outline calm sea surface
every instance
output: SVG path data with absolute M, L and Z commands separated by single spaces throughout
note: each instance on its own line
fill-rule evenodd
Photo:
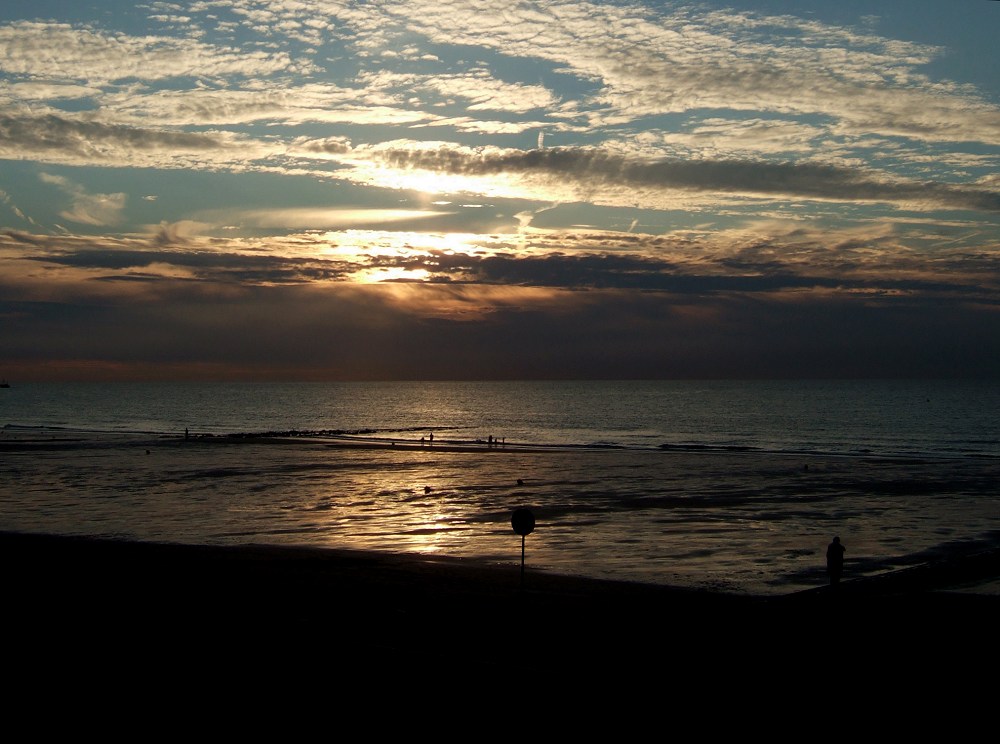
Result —
M 0 391 L 0 426 L 53 428 L 84 431 L 221 434 L 284 431 L 338 431 L 392 438 L 434 433 L 440 438 L 469 441 L 499 436 L 510 442 L 599 447 L 652 448 L 744 448 L 761 451 L 854 454 L 1000 457 L 1000 382 L 910 381 L 693 382 L 651 381 L 647 382 L 386 383 L 210 384 L 24 384 Z
M 438 554 L 506 563 L 520 559 L 520 543 L 509 527 L 511 510 L 524 505 L 535 511 L 539 525 L 527 541 L 529 566 L 573 574 L 751 592 L 784 592 L 824 583 L 822 552 L 834 533 L 846 543 L 848 574 L 865 575 L 1000 541 L 1000 385 L 993 382 L 900 381 L 698 382 L 600 382 L 269 384 L 16 384 L 0 391 L 0 529 L 98 535 L 200 543 L 280 543 Z M 414 446 L 357 449 L 331 446 L 347 438 Z M 229 434 L 297 433 L 285 443 Z M 447 451 L 447 444 L 462 444 L 465 452 Z

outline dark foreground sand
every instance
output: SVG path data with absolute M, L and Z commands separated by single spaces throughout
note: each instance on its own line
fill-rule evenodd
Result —
M 1000 597 L 962 594 L 948 588 L 1000 575 L 1000 553 L 993 552 L 844 584 L 834 593 L 827 587 L 778 598 L 749 597 L 548 575 L 527 570 L 522 584 L 519 568 L 483 566 L 465 561 L 343 551 L 273 547 L 203 547 L 9 533 L 0 533 L 4 575 L 3 630 L 8 641 L 35 660 L 84 658 L 86 663 L 126 662 L 142 668 L 156 663 L 230 670 L 287 665 L 287 674 L 301 674 L 303 665 L 320 672 L 334 662 L 339 673 L 363 676 L 455 674 L 584 675 L 646 674 L 708 678 L 736 669 L 755 670 L 752 674 L 802 674 L 837 668 L 851 676 L 878 667 L 880 674 L 945 673 L 992 665 L 996 657 Z

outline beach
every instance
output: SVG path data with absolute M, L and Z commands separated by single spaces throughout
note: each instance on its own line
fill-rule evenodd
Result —
M 265 546 L 197 546 L 74 537 L 2 533 L 0 543 L 6 573 L 4 626 L 8 634 L 63 662 L 82 658 L 106 665 L 126 658 L 141 667 L 153 663 L 223 663 L 223 674 L 249 664 L 299 667 L 330 659 L 359 677 L 452 670 L 446 675 L 614 675 L 661 668 L 696 680 L 728 670 L 766 665 L 784 673 L 815 673 L 834 663 L 848 677 L 876 667 L 887 677 L 918 668 L 965 669 L 995 657 L 993 638 L 1000 600 L 951 589 L 998 573 L 1000 554 L 992 553 L 935 568 L 914 569 L 777 598 L 748 597 L 623 582 L 610 582 L 485 565 L 472 561 L 325 549 Z
M 945 472 L 939 463 L 831 460 L 780 455 L 612 452 L 449 444 L 320 437 L 195 437 L 106 433 L 6 431 L 0 441 L 5 631 L 53 664 L 210 665 L 220 674 L 302 673 L 302 667 L 334 666 L 360 676 L 460 674 L 500 679 L 610 679 L 652 671 L 718 684 L 718 675 L 762 666 L 789 675 L 811 675 L 831 664 L 847 675 L 876 673 L 901 679 L 930 667 L 951 674 L 995 661 L 993 634 L 1000 609 L 1000 559 L 986 510 L 982 529 L 958 540 L 967 505 L 978 514 L 996 486 L 990 462 Z M 831 589 L 821 555 L 833 524 L 848 526 L 845 580 Z M 511 509 L 526 504 L 536 511 L 538 527 L 525 538 L 526 560 L 522 570 L 520 537 L 511 530 Z M 704 495 L 685 500 L 671 491 L 674 481 Z M 882 538 L 889 516 L 907 539 Z M 726 572 L 763 575 L 758 583 L 732 580 Z M 634 538 L 652 523 L 656 528 L 645 545 Z M 781 547 L 789 539 L 814 543 L 807 548 Z M 916 488 L 924 471 L 932 487 Z

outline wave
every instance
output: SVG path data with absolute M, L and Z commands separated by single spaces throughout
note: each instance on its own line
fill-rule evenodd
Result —
M 929 448 L 907 443 L 889 442 L 880 447 L 859 447 L 852 444 L 818 443 L 757 444 L 736 442 L 691 441 L 650 443 L 646 434 L 637 441 L 605 439 L 585 441 L 557 440 L 540 437 L 528 439 L 498 439 L 492 442 L 487 438 L 454 436 L 466 427 L 415 426 L 384 428 L 375 427 L 344 429 L 272 429 L 255 431 L 169 432 L 151 429 L 118 427 L 108 428 L 42 425 L 6 424 L 1 429 L 12 433 L 31 434 L 41 437 L 100 435 L 142 436 L 164 438 L 236 441 L 261 441 L 271 439 L 298 439 L 325 442 L 352 442 L 358 445 L 387 446 L 467 447 L 489 449 L 556 451 L 609 451 L 708 454 L 780 455 L 810 458 L 830 457 L 867 459 L 946 460 L 973 458 L 981 460 L 1000 460 L 1000 453 L 975 446 L 968 448 L 948 444 Z M 416 435 L 431 431 L 438 433 L 434 440 L 425 435 L 423 442 Z

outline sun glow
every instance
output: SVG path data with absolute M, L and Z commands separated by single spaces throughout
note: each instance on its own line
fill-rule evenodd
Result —
M 323 244 L 319 253 L 325 257 L 335 257 L 356 266 L 349 276 L 350 280 L 366 284 L 397 281 L 424 282 L 434 279 L 436 268 L 446 256 L 474 255 L 479 256 L 492 255 L 509 249 L 509 236 L 468 233 L 417 232 L 407 231 L 344 231 L 327 233 L 319 237 Z M 453 278 L 457 270 L 453 265 L 446 269 Z
M 426 256 L 434 252 L 455 253 L 491 253 L 509 248 L 509 238 L 471 233 L 459 233 L 396 231 L 371 231 L 351 230 L 347 231 L 326 233 L 320 237 L 327 244 L 323 250 L 324 255 L 359 258 L 369 257 Z
M 479 174 L 473 175 L 440 171 L 422 168 L 404 168 L 362 160 L 349 161 L 354 169 L 350 176 L 351 180 L 382 188 L 419 192 L 430 198 L 439 197 L 452 197 L 461 194 L 492 195 L 510 192 L 513 183 L 518 183 L 519 179 L 497 174 L 483 175 Z
M 424 269 L 407 269 L 399 267 L 378 267 L 362 269 L 351 276 L 356 282 L 368 284 L 398 281 L 408 281 L 419 282 L 428 280 L 432 276 L 430 272 Z
M 437 173 L 432 171 L 414 170 L 415 171 L 396 172 L 391 176 L 396 188 L 419 191 L 431 195 L 448 194 L 469 190 L 472 186 L 469 178 L 457 175 Z

